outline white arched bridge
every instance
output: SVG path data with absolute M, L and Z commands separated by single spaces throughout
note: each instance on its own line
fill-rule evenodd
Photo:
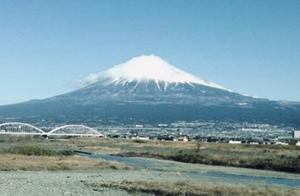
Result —
M 47 136 L 64 136 L 85 137 L 103 137 L 103 134 L 102 134 L 93 128 L 83 125 L 78 125 L 74 124 L 61 126 L 54 129 L 48 132 L 44 131 L 41 129 L 37 127 L 27 123 L 15 122 L 10 122 L 6 123 L 0 124 L 0 135 L 31 135 L 36 136 L 34 135 Z

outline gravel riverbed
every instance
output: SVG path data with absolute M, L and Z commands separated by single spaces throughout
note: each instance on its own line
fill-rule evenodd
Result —
M 88 182 L 100 181 L 104 178 L 108 180 L 115 176 L 110 174 L 118 174 L 114 171 L 110 171 L 102 172 L 97 171 L 91 172 L 92 171 L 86 172 L 87 171 L 78 172 L 64 171 L 60 172 L 52 171 L 31 172 L 15 171 L 10 171 L 8 172 L 0 172 L 0 195 L 3 196 L 57 196 L 70 196 L 85 195 L 89 196 L 100 195 L 129 195 L 126 191 L 107 189 L 103 188 L 100 193 L 99 190 L 95 191 L 91 188 L 86 186 L 82 183 L 83 181 Z
M 120 183 L 126 181 L 166 182 L 205 183 L 251 186 L 264 186 L 300 189 L 300 175 L 288 173 L 267 171 L 239 168 L 215 166 L 209 166 L 197 164 L 189 164 L 170 161 L 142 158 L 128 158 L 112 157 L 105 155 L 96 155 L 91 157 L 94 159 L 102 159 L 129 164 L 136 168 L 131 170 L 122 170 L 108 169 L 98 170 L 72 171 L 68 170 L 64 171 L 0 171 L 0 196 L 76 196 L 83 195 L 88 196 L 101 195 L 105 196 L 120 195 L 120 196 L 133 195 L 123 190 L 112 188 L 97 187 L 96 189 L 91 186 L 87 186 L 87 184 L 100 183 Z
M 187 181 L 192 180 L 187 176 L 178 176 L 179 174 L 175 172 L 165 173 L 165 172 L 142 170 L 100 170 L 96 171 L 41 171 L 37 172 L 25 171 L 0 171 L 0 196 L 69 196 L 85 195 L 87 196 L 102 195 L 106 196 L 119 195 L 123 196 L 130 195 L 125 191 L 117 189 L 97 188 L 97 190 L 85 185 L 87 183 L 111 182 L 134 181 L 153 181 L 153 180 L 157 181 L 182 180 Z

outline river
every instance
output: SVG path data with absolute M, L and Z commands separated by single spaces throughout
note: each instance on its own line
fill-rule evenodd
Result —
M 211 166 L 199 164 L 182 163 L 174 161 L 153 159 L 154 158 L 128 157 L 122 157 L 114 155 L 106 154 L 81 154 L 81 156 L 90 157 L 88 158 L 98 159 L 123 163 L 133 167 L 139 170 L 147 170 L 150 172 L 152 171 L 164 173 L 175 173 L 174 178 L 180 178 L 195 181 L 220 182 L 233 183 L 231 184 L 254 185 L 279 186 L 293 188 L 300 188 L 300 175 L 298 174 L 270 171 L 252 169 L 240 168 L 229 167 L 215 166 Z

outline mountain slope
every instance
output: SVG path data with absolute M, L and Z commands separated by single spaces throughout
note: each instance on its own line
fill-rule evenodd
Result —
M 105 121 L 113 120 L 125 123 L 166 123 L 181 120 L 191 121 L 194 120 L 219 120 L 217 121 L 255 122 L 288 125 L 298 127 L 300 126 L 300 105 L 296 103 L 285 103 L 250 97 L 241 95 L 230 91 L 219 85 L 192 75 L 178 69 L 159 58 L 155 56 L 142 56 L 133 59 L 123 64 L 118 65 L 104 72 L 98 74 L 94 74 L 81 81 L 83 88 L 70 93 L 65 94 L 47 99 L 0 107 L 0 119 L 8 118 L 32 120 L 38 120 L 43 119 L 50 122 L 96 122 L 100 120 Z

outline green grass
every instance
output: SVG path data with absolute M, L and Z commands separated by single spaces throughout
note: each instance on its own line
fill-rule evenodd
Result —
M 17 145 L 19 146 L 14 146 L 3 150 L 2 153 L 7 154 L 15 154 L 31 156 L 69 156 L 74 155 L 74 152 L 71 150 L 65 150 L 67 149 L 61 150 L 53 150 L 42 146 L 36 145 Z

